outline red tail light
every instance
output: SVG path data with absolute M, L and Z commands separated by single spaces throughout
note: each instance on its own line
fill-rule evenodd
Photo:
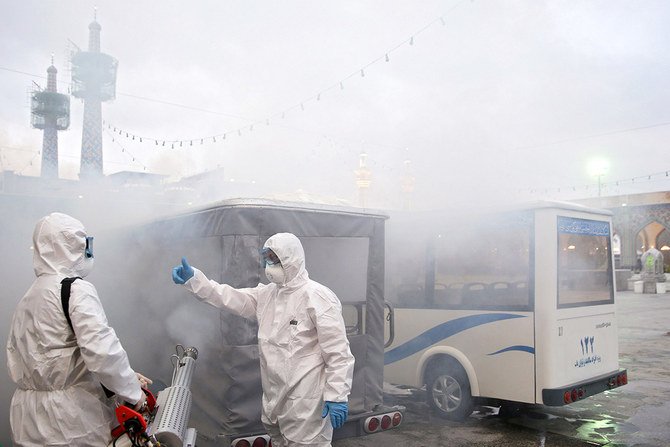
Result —
M 401 423 L 402 419 L 402 415 L 400 412 L 396 412 L 393 416 L 392 421 L 392 425 L 395 427 L 399 425 Z
M 253 437 L 249 437 L 234 439 L 231 444 L 231 447 L 272 447 L 271 438 L 267 435 L 260 435 Z
M 368 420 L 367 424 L 367 428 L 369 432 L 374 432 L 378 430 L 379 428 L 380 422 L 378 418 L 374 417 L 373 417 Z
M 372 433 L 397 427 L 402 422 L 403 416 L 402 411 L 395 411 L 395 412 L 376 414 L 365 419 L 363 423 L 363 429 L 368 433 Z
M 571 402 L 571 395 L 570 391 L 565 391 L 564 394 L 564 401 L 566 404 Z
M 384 415 L 381 420 L 381 426 L 383 430 L 386 430 L 390 428 L 392 423 L 392 420 L 390 416 L 388 415 Z

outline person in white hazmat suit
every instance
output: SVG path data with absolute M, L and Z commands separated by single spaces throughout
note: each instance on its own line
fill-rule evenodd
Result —
M 201 300 L 216 307 L 226 309 L 243 317 L 258 320 L 258 337 L 263 395 L 262 400 L 262 421 L 275 447 L 300 446 L 331 446 L 333 429 L 344 423 L 348 414 L 348 397 L 351 388 L 354 365 L 354 358 L 349 348 L 340 302 L 334 293 L 326 287 L 310 279 L 306 270 L 304 250 L 298 238 L 291 233 L 280 233 L 268 238 L 261 253 L 266 263 L 265 272 L 270 283 L 239 289 L 207 279 L 203 272 L 191 267 L 184 257 L 181 265 L 173 268 L 173 281 L 178 284 L 183 284 Z
M 113 329 L 109 326 L 95 287 L 84 279 L 78 279 L 71 284 L 69 311 L 72 329 L 67 321 L 61 300 L 61 280 L 70 277 L 85 277 L 93 267 L 92 238 L 88 237 L 82 223 L 66 214 L 52 213 L 37 222 L 33 236 L 33 262 L 36 279 L 18 304 L 12 319 L 10 332 L 6 347 L 8 372 L 18 387 L 12 398 L 10 410 L 10 423 L 14 445 L 23 447 L 64 446 L 107 446 L 111 441 L 111 429 L 117 424 L 114 411 L 115 398 L 108 398 L 102 385 L 138 410 L 144 405 L 146 398 L 141 388 L 151 381 L 131 369 L 127 355 Z

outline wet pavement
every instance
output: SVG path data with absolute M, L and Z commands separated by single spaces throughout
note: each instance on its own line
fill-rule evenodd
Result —
M 575 446 L 637 447 L 658 446 L 670 446 L 670 294 L 635 294 L 631 292 L 618 292 L 618 309 L 620 366 L 628 369 L 629 384 L 565 407 L 528 406 L 512 414 L 499 414 L 498 408 L 482 407 L 463 423 L 445 421 L 431 414 L 421 390 L 394 390 L 391 386 L 385 396 L 385 403 L 403 405 L 407 410 L 404 421 L 397 429 L 357 438 L 334 441 L 333 447 L 394 446 L 544 446 L 550 447 Z

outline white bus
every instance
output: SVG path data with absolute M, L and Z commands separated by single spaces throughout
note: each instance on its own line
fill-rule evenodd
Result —
M 565 203 L 540 203 L 513 211 L 472 217 L 429 215 L 423 223 L 393 215 L 387 225 L 386 268 L 386 298 L 391 304 L 387 322 L 387 342 L 384 372 L 386 382 L 420 388 L 426 385 L 427 402 L 440 416 L 459 421 L 471 413 L 475 404 L 502 406 L 521 403 L 557 406 L 568 404 L 627 383 L 627 371 L 619 368 L 617 329 L 611 238 L 611 212 Z

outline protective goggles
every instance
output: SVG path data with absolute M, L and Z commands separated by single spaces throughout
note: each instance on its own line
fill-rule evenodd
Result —
M 262 261 L 264 264 L 271 265 L 279 264 L 280 263 L 280 259 L 279 258 L 271 249 L 267 248 L 264 248 L 260 250 L 260 252 Z
M 85 256 L 88 258 L 92 258 L 94 257 L 93 252 L 93 243 L 94 237 L 86 237 Z

